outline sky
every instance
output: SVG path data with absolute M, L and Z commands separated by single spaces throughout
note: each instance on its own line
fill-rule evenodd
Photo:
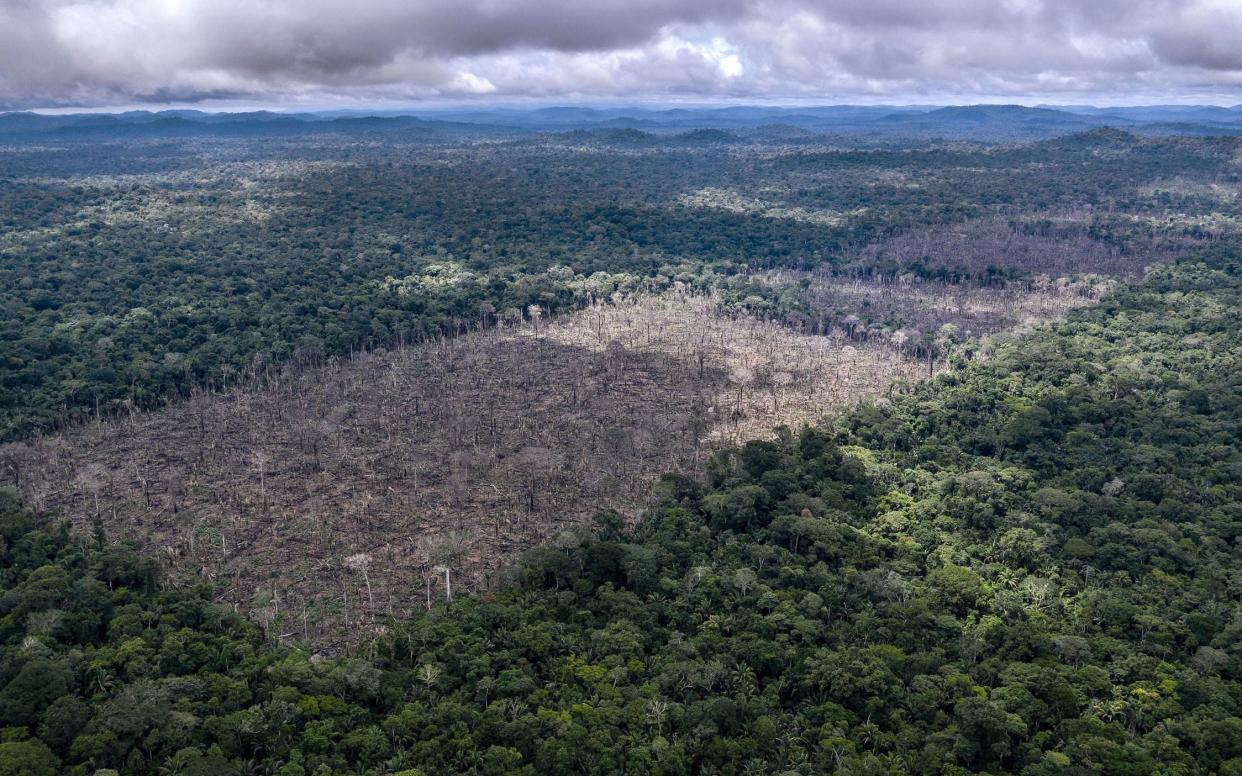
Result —
M 703 102 L 932 103 L 1020 102 L 1030 104 L 1242 103 L 1242 0 L 0 0 L 0 109 L 261 105 L 292 108 L 365 105 L 625 101 Z

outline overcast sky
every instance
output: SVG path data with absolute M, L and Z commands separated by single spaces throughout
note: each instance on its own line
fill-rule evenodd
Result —
M 1097 103 L 1182 102 L 1242 103 L 1242 0 L 587 0 L 0 0 L 0 108 L 198 104 L 208 107 L 234 104 L 313 105 L 392 102 L 659 100 L 669 101 L 956 102 Z

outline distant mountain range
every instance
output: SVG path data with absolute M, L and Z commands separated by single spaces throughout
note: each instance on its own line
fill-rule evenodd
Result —
M 981 105 L 938 107 L 916 106 L 840 106 L 812 107 L 737 106 L 714 108 L 610 108 L 568 107 L 406 111 L 363 111 L 211 113 L 197 110 L 135 111 L 112 114 L 42 114 L 18 112 L 0 113 L 0 142 L 213 136 L 222 137 L 291 136 L 317 134 L 391 134 L 414 138 L 427 138 L 498 134 L 519 137 L 542 133 L 600 142 L 684 142 L 710 144 L 733 142 L 810 142 L 825 136 L 961 140 L 987 142 L 1030 141 L 1110 126 L 1136 134 L 1242 135 L 1242 106 L 1140 106 L 1128 107 Z

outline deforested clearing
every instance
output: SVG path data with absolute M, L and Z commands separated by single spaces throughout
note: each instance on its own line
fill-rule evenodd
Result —
M 384 615 L 408 613 L 457 591 L 495 585 L 495 572 L 519 552 L 609 508 L 632 521 L 651 500 L 655 481 L 664 472 L 697 473 L 713 450 L 823 419 L 854 403 L 882 395 L 897 381 L 927 375 L 927 362 L 907 359 L 888 343 L 849 341 L 844 332 L 814 337 L 750 317 L 722 315 L 711 296 L 669 295 L 626 298 L 549 320 L 538 311 L 460 336 L 284 372 L 222 393 L 200 394 L 168 408 L 7 447 L 8 468 L 33 506 L 59 513 L 86 530 L 98 519 L 111 539 L 136 541 L 161 556 L 180 582 L 206 581 L 227 601 L 257 616 L 275 636 L 330 648 L 343 646 L 380 627 Z
M 1092 275 L 1079 278 L 1039 276 L 1019 283 L 997 286 L 915 279 L 911 277 L 861 279 L 786 270 L 758 274 L 756 279 L 797 299 L 813 314 L 790 318 L 789 324 L 814 331 L 836 327 L 847 331 L 855 342 L 882 338 L 914 355 L 924 333 L 937 333 L 950 325 L 954 337 L 981 339 L 1002 332 L 1020 331 L 1046 321 L 1064 318 L 1070 311 L 1094 304 L 1117 283 L 1114 278 Z

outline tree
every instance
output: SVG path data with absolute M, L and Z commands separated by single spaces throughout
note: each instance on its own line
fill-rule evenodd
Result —
M 990 702 L 975 698 L 965 698 L 957 702 L 954 708 L 954 720 L 956 724 L 955 751 L 959 758 L 972 768 L 980 769 L 998 766 L 1004 767 L 1011 757 L 1015 744 L 1026 731 L 1024 723 L 1015 714 L 1008 714 Z
M 61 762 L 51 750 L 39 740 L 0 743 L 0 776 L 55 776 L 61 772 Z
M 420 541 L 418 551 L 423 565 L 429 567 L 435 573 L 444 575 L 446 599 L 452 601 L 452 588 L 451 579 L 452 569 L 460 566 L 465 557 L 469 547 L 469 533 L 449 530 L 430 536 Z M 428 581 L 427 592 L 428 604 L 430 608 L 430 581 Z
M 539 334 L 539 322 L 543 316 L 543 309 L 541 305 L 537 304 L 532 304 L 527 307 L 527 314 L 533 326 L 535 337 L 538 338 Z
M 757 581 L 757 576 L 753 570 L 744 567 L 738 569 L 734 574 L 732 580 L 732 584 L 741 596 L 745 597 L 754 586 Z
M 0 691 L 0 720 L 9 725 L 25 725 L 34 723 L 43 709 L 59 698 L 65 695 L 69 687 L 70 675 L 68 667 L 62 663 L 44 658 L 36 658 L 25 663 L 12 679 Z

